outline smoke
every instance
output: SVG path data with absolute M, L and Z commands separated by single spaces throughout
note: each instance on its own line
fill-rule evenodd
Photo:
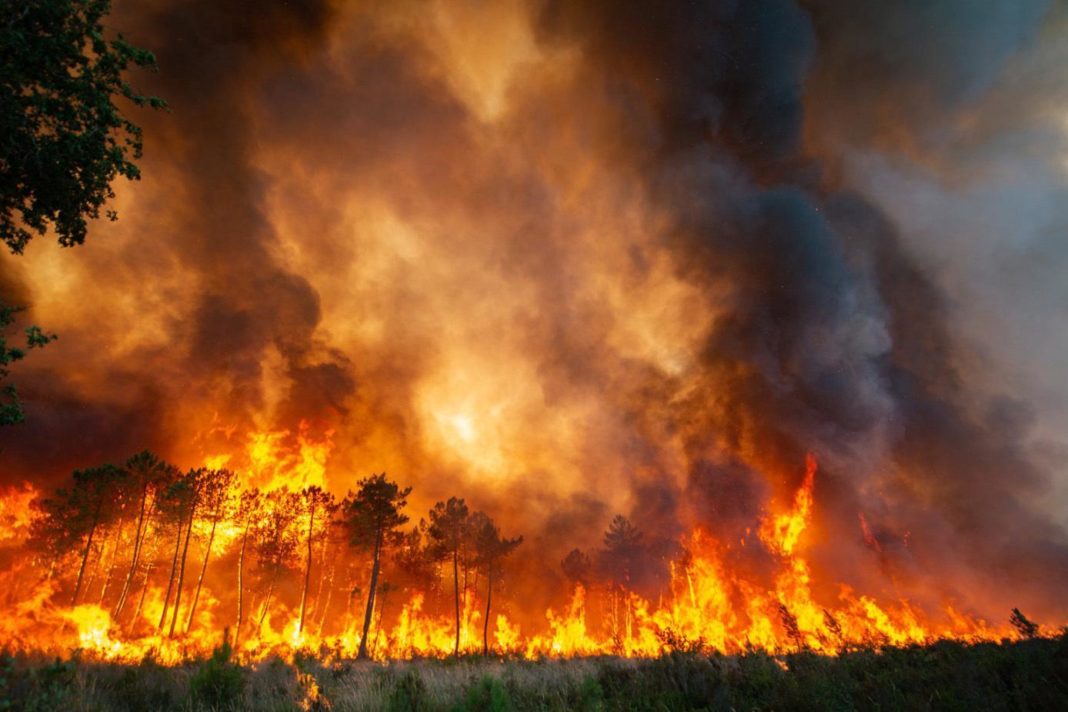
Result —
M 571 546 L 596 547 L 612 512 L 628 513 L 653 545 L 641 585 L 655 590 L 678 535 L 697 524 L 747 548 L 738 561 L 760 569 L 754 524 L 769 507 L 787 505 L 802 478 L 806 452 L 817 455 L 815 568 L 828 580 L 935 600 L 948 596 L 996 613 L 1018 603 L 1053 615 L 1068 559 L 1065 531 L 1040 504 L 1058 476 L 1057 443 L 1033 441 L 1065 418 L 1066 393 L 1043 388 L 1063 374 L 1062 341 L 1040 322 L 1022 328 L 1013 319 L 1034 309 L 1052 319 L 1065 300 L 1057 285 L 1064 171 L 1064 130 L 1048 118 L 1064 107 L 1063 80 L 1050 79 L 1065 14 L 1043 2 L 987 3 L 708 2 L 658 7 L 626 2 L 390 3 L 388 7 L 306 1 L 253 9 L 240 2 L 120 3 L 113 22 L 159 56 L 160 75 L 137 78 L 173 106 L 169 115 L 146 116 L 145 180 L 119 194 L 120 223 L 97 226 L 86 247 L 69 252 L 34 243 L 23 261 L 4 260 L 5 277 L 33 303 L 32 317 L 62 337 L 19 369 L 30 423 L 1 434 L 7 479 L 55 483 L 71 469 L 151 447 L 184 465 L 239 448 L 251 430 L 311 428 L 334 433 L 328 481 L 339 492 L 378 470 L 414 485 L 413 508 L 457 493 L 536 545 L 518 553 L 543 583 Z M 879 551 L 866 542 L 857 514 L 870 523 Z M 996 280 L 1006 250 L 1012 257 L 1007 282 Z

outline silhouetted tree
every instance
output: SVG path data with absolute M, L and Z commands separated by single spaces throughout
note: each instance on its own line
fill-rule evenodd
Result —
M 111 465 L 104 466 L 73 472 L 74 483 L 72 489 L 66 491 L 66 503 L 61 509 L 67 526 L 74 538 L 80 538 L 84 532 L 85 543 L 71 605 L 76 605 L 83 583 L 95 535 L 102 526 L 111 521 L 118 512 L 116 505 L 118 494 L 125 472 Z
M 430 549 L 434 546 L 427 533 L 428 526 L 425 520 L 421 519 L 417 526 L 399 536 L 399 540 L 392 557 L 395 564 L 397 574 L 405 586 L 411 589 L 428 593 L 436 590 L 440 583 L 437 568 L 437 562 Z
M 305 538 L 307 549 L 304 578 L 301 597 L 298 633 L 303 632 L 312 565 L 313 543 L 319 538 L 324 535 L 335 505 L 333 495 L 317 486 L 310 486 L 301 491 L 301 495 L 304 513 L 307 518 L 307 526 Z
M 357 548 L 372 551 L 372 568 L 358 657 L 366 659 L 368 652 L 367 641 L 373 614 L 383 548 L 396 540 L 395 531 L 410 520 L 401 511 L 406 505 L 411 488 L 401 488 L 383 473 L 358 481 L 358 490 L 348 495 L 342 504 L 342 516 L 349 533 L 350 542 Z
M 110 465 L 73 472 L 71 487 L 57 489 L 52 496 L 38 499 L 32 505 L 35 511 L 28 543 L 31 548 L 48 556 L 50 575 L 63 560 L 75 549 L 81 549 L 79 570 L 72 598 L 72 606 L 76 604 L 81 593 L 94 543 L 101 529 L 113 521 L 121 511 L 117 498 L 124 472 Z
M 628 593 L 637 562 L 641 554 L 643 534 L 623 515 L 616 515 L 605 532 L 603 540 L 604 546 L 599 555 L 599 565 L 603 573 L 610 583 L 612 606 L 612 616 L 615 638 L 620 636 L 618 607 L 621 599 L 625 605 L 624 614 L 624 627 L 629 630 L 631 615 L 631 601 Z
M 561 568 L 565 576 L 572 585 L 572 587 L 579 586 L 585 588 L 589 587 L 590 579 L 592 572 L 592 562 L 589 556 L 577 548 L 570 551 L 561 562 Z
M 800 630 L 798 621 L 795 615 L 788 609 L 786 605 L 780 602 L 778 605 L 778 611 L 781 623 L 788 638 L 794 642 L 798 652 L 802 652 L 806 646 L 803 635 Z
M 142 553 L 152 513 L 158 497 L 177 477 L 177 468 L 164 462 L 152 453 L 145 451 L 130 457 L 125 464 L 130 486 L 136 498 L 136 522 L 130 564 L 125 580 L 114 609 L 115 619 L 120 616 L 128 598 Z
M 284 488 L 269 493 L 264 497 L 262 511 L 253 523 L 254 545 L 261 577 L 266 582 L 267 588 L 260 615 L 258 625 L 262 626 L 267 616 L 275 587 L 280 576 L 297 564 L 300 538 L 297 523 L 302 508 L 300 495 Z
M 137 93 L 124 78 L 129 66 L 155 67 L 154 55 L 127 42 L 121 35 L 108 40 L 104 19 L 110 11 L 110 0 L 30 0 L 5 4 L 0 29 L 0 108 L 0 240 L 14 253 L 21 253 L 33 233 L 44 234 L 50 228 L 64 247 L 84 242 L 88 219 L 97 217 L 103 204 L 114 195 L 110 185 L 117 175 L 136 180 L 141 173 L 133 162 L 142 155 L 141 129 L 129 120 L 114 102 L 121 97 L 138 106 L 164 107 L 163 101 Z M 106 217 L 114 220 L 115 214 L 109 210 Z
M 628 519 L 621 515 L 616 515 L 605 532 L 603 540 L 604 547 L 600 553 L 600 561 L 602 568 L 614 587 L 621 588 L 629 587 L 637 561 L 640 557 L 643 535 Z
M 7 328 L 14 323 L 16 314 L 24 309 L 0 304 L 0 383 L 7 378 L 11 364 L 24 358 L 28 350 L 41 348 L 58 337 L 45 333 L 37 326 L 30 326 L 25 329 L 25 347 L 8 347 L 6 334 Z M 5 384 L 0 389 L 0 426 L 17 424 L 23 421 L 24 415 L 16 386 L 12 384 Z M 4 165 L 1 158 L 0 165 Z
M 179 560 L 184 573 L 185 554 L 183 550 L 183 541 L 188 547 L 189 531 L 192 519 L 195 514 L 199 483 L 199 471 L 190 470 L 171 483 L 161 495 L 159 509 L 161 521 L 175 526 L 175 542 L 167 588 L 165 594 L 158 629 L 162 633 L 169 609 L 171 593 L 175 592 L 175 581 L 179 574 Z M 175 601 L 176 608 L 181 588 L 179 583 Z M 174 625 L 172 616 L 172 630 Z
M 203 490 L 209 478 L 209 471 L 205 468 L 190 469 L 181 479 L 185 486 L 187 496 L 184 499 L 187 516 L 185 527 L 185 536 L 178 573 L 178 578 L 175 590 L 175 598 L 171 621 L 168 633 L 170 637 L 174 635 L 179 614 L 184 581 L 189 544 L 192 538 L 194 520 L 202 502 Z
M 1013 608 L 1010 617 L 1010 622 L 1017 631 L 1021 638 L 1032 639 L 1038 636 L 1039 632 L 1039 626 L 1026 617 L 1018 608 Z
M 455 616 L 455 639 L 454 654 L 458 655 L 460 643 L 460 616 L 459 563 L 461 550 L 467 531 L 469 512 L 464 500 L 452 496 L 448 501 L 436 503 L 429 513 L 428 535 L 433 545 L 427 551 L 438 560 L 452 559 L 453 567 Z
M 207 541 L 205 547 L 204 558 L 187 618 L 186 630 L 187 634 L 192 627 L 195 613 L 212 549 L 218 523 L 229 515 L 233 501 L 232 486 L 236 476 L 231 470 L 220 469 L 203 471 L 200 493 L 200 508 L 206 515 L 211 524 Z
M 484 517 L 480 519 L 473 537 L 478 565 L 485 571 L 487 579 L 487 590 L 483 637 L 483 655 L 488 655 L 488 632 L 494 579 L 500 576 L 503 559 L 513 551 L 523 540 L 522 536 L 509 539 L 502 538 L 497 527 L 490 518 Z
M 262 507 L 262 498 L 259 490 L 254 488 L 241 493 L 237 507 L 236 522 L 241 531 L 237 573 L 237 607 L 235 629 L 235 646 L 239 643 L 243 620 L 244 606 L 244 573 L 247 547 L 249 540 L 250 530 Z

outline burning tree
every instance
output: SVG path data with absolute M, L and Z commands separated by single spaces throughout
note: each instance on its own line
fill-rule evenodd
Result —
M 410 519 L 400 511 L 408 504 L 406 499 L 411 491 L 410 487 L 402 489 L 394 482 L 386 479 L 386 474 L 382 473 L 360 481 L 358 492 L 349 494 L 342 504 L 342 516 L 349 533 L 350 541 L 357 549 L 372 551 L 372 567 L 358 657 L 366 659 L 368 652 L 367 643 L 374 607 L 382 554 L 385 546 L 397 542 L 396 530 Z
M 483 623 L 483 655 L 488 655 L 488 630 L 494 578 L 500 575 L 503 560 L 523 541 L 523 537 L 519 536 L 511 539 L 501 537 L 499 529 L 489 517 L 484 517 L 474 534 L 476 557 L 478 564 L 485 571 L 487 579 L 485 616 Z
M 219 522 L 230 515 L 233 507 L 233 495 L 232 486 L 236 476 L 233 472 L 225 469 L 207 470 L 203 472 L 200 497 L 202 510 L 206 511 L 210 526 L 209 536 L 205 545 L 204 557 L 187 618 L 186 629 L 187 633 L 191 630 L 196 610 Z
M 131 509 L 137 511 L 133 542 L 132 540 L 130 565 L 112 615 L 118 618 L 122 613 L 131 590 L 142 555 L 152 518 L 158 506 L 160 496 L 177 478 L 177 468 L 161 460 L 151 452 L 144 451 L 129 458 L 124 466 L 128 476 L 127 487 L 132 489 L 136 503 Z
M 262 626 L 267 617 L 275 588 L 280 577 L 296 565 L 300 538 L 296 526 L 302 507 L 301 495 L 284 488 L 268 493 L 263 500 L 263 509 L 253 523 L 253 542 L 262 583 L 267 585 L 257 626 Z
M 604 548 L 600 551 L 599 566 L 609 582 L 612 599 L 614 635 L 619 636 L 618 606 L 621 597 L 625 604 L 625 623 L 629 628 L 630 620 L 630 610 L 629 591 L 637 562 L 642 553 L 642 533 L 624 516 L 616 514 L 603 537 Z
M 41 500 L 36 506 L 39 515 L 35 521 L 31 538 L 37 548 L 51 556 L 53 568 L 72 550 L 82 545 L 77 578 L 71 598 L 71 606 L 76 605 L 82 590 L 94 543 L 100 530 L 116 521 L 121 514 L 121 492 L 126 473 L 112 464 L 73 472 L 71 487 L 57 490 L 53 497 Z
M 192 533 L 193 521 L 200 503 L 201 491 L 207 478 L 205 469 L 192 469 L 185 473 L 168 487 L 162 499 L 162 510 L 166 519 L 175 525 L 176 536 L 170 574 L 158 628 L 161 633 L 165 625 L 171 592 L 174 591 L 175 596 L 168 636 L 174 635 L 179 609 L 189 543 Z
M 432 543 L 427 554 L 440 561 L 452 559 L 453 573 L 455 616 L 455 639 L 454 654 L 458 656 L 460 644 L 460 619 L 461 613 L 459 568 L 461 553 L 468 531 L 469 511 L 463 499 L 451 497 L 445 502 L 437 502 L 429 513 L 428 535 Z
M 561 562 L 561 568 L 565 576 L 571 584 L 573 588 L 580 586 L 584 588 L 588 588 L 590 583 L 593 569 L 593 564 L 589 556 L 578 548 L 570 551 Z
M 313 542 L 325 536 L 330 523 L 331 516 L 336 506 L 333 495 L 317 486 L 310 486 L 301 491 L 300 495 L 305 513 L 307 517 L 307 525 L 305 538 L 307 550 L 305 566 L 305 571 L 300 604 L 300 613 L 297 631 L 299 635 L 303 631 L 310 584 L 313 553 Z
M 258 489 L 253 488 L 242 492 L 238 502 L 236 516 L 236 525 L 240 528 L 241 532 L 237 572 L 237 606 L 235 628 L 235 646 L 239 641 L 242 628 L 244 608 L 244 576 L 246 553 L 252 525 L 260 515 L 263 499 Z

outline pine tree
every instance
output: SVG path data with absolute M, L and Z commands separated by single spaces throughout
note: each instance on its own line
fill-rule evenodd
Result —
M 407 498 L 411 491 L 410 487 L 401 489 L 395 482 L 386 479 L 386 474 L 382 473 L 360 481 L 356 493 L 350 493 L 341 506 L 343 520 L 348 531 L 350 541 L 356 548 L 372 551 L 372 567 L 358 656 L 365 659 L 368 654 L 367 640 L 372 619 L 383 551 L 385 547 L 397 541 L 396 530 L 410 519 L 400 511 L 407 505 Z
M 446 560 L 451 558 L 453 566 L 455 617 L 455 638 L 454 655 L 458 655 L 460 644 L 460 590 L 459 567 L 461 551 L 468 528 L 469 511 L 463 499 L 452 497 L 446 502 L 437 502 L 429 513 L 428 534 L 432 543 L 428 551 L 437 560 Z

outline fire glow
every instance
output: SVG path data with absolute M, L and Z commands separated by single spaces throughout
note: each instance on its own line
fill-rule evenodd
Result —
M 681 538 L 678 558 L 670 562 L 669 587 L 653 602 L 619 581 L 573 580 L 560 606 L 546 610 L 542 619 L 521 612 L 518 587 L 498 596 L 506 599 L 488 625 L 493 653 L 530 657 L 608 655 L 648 657 L 679 648 L 734 653 L 757 648 L 774 653 L 806 649 L 833 655 L 856 646 L 904 645 L 946 638 L 974 641 L 1010 636 L 1007 624 L 994 625 L 958 612 L 950 602 L 941 610 L 921 611 L 905 599 L 877 601 L 842 584 L 833 600 L 815 599 L 805 539 L 816 502 L 818 463 L 809 454 L 802 482 L 791 501 L 758 522 L 758 540 L 773 557 L 774 568 L 765 582 L 732 571 L 726 557 L 732 545 L 698 528 Z M 302 630 L 293 584 L 305 563 L 297 561 L 267 587 L 248 583 L 251 566 L 244 560 L 245 580 L 231 566 L 205 563 L 208 583 L 194 595 L 188 578 L 183 598 L 166 575 L 167 529 L 149 516 L 140 545 L 151 551 L 130 569 L 136 582 L 128 592 L 120 589 L 126 555 L 134 548 L 136 510 L 130 509 L 105 528 L 88 547 L 86 580 L 76 605 L 62 605 L 70 597 L 80 549 L 59 554 L 42 575 L 41 562 L 22 559 L 4 574 L 3 637 L 13 648 L 68 655 L 76 650 L 99 659 L 135 662 L 147 656 L 166 663 L 206 654 L 228 634 L 246 661 L 309 650 L 329 658 L 354 657 L 360 644 L 361 592 L 366 590 L 369 564 L 327 525 L 309 544 L 312 599 Z M 330 439 L 314 440 L 304 429 L 293 439 L 284 432 L 251 434 L 241 461 L 249 463 L 223 494 L 229 516 L 217 521 L 210 509 L 191 523 L 189 578 L 211 547 L 215 562 L 245 558 L 242 516 L 236 507 L 242 493 L 260 482 L 269 494 L 289 491 L 281 482 L 319 482 L 331 448 Z M 456 630 L 441 601 L 448 602 L 448 566 L 435 564 L 437 578 L 447 585 L 426 590 L 381 581 L 368 643 L 370 656 L 379 659 L 446 656 L 453 652 Z M 479 586 L 479 564 L 470 559 L 464 563 L 459 645 L 462 652 L 481 651 L 485 589 Z M 8 517 L 2 534 L 6 541 L 25 546 L 32 519 Z M 3 500 L 5 511 L 24 510 L 33 491 L 14 491 Z M 286 524 L 293 539 L 307 537 L 299 516 Z M 247 596 L 245 618 L 239 625 L 235 595 Z M 270 519 L 273 499 L 270 495 L 256 517 Z M 521 571 L 508 571 L 504 580 L 523 577 Z M 168 633 L 170 617 L 182 622 Z M 400 547 L 396 559 L 412 553 Z M 428 607 L 428 597 L 442 599 Z
M 925 76 L 876 75 L 873 87 L 853 87 L 858 72 L 885 43 L 842 40 L 900 22 L 865 22 L 822 37 L 842 19 L 822 3 L 689 3 L 650 13 L 637 2 L 297 2 L 250 14 L 239 2 L 116 2 L 114 22 L 159 56 L 160 73 L 144 80 L 173 110 L 144 118 L 143 181 L 116 187 L 119 222 L 95 225 L 84 247 L 62 252 L 42 238 L 0 266 L 0 287 L 31 305 L 25 315 L 61 339 L 17 366 L 27 422 L 0 434 L 0 647 L 132 662 L 150 656 L 169 664 L 210 652 L 227 635 L 245 661 L 308 650 L 329 659 L 356 656 L 362 642 L 376 660 L 490 651 L 519 656 L 657 655 L 670 650 L 842 652 L 856 647 L 1012 637 L 1008 614 L 1017 606 L 1050 632 L 1068 621 L 1068 537 L 1054 512 L 1058 449 L 1037 439 L 1028 402 L 969 350 L 949 291 L 871 188 L 849 172 L 860 154 L 935 170 L 951 159 L 923 154 L 928 127 L 998 133 L 971 113 L 942 116 Z M 184 518 L 159 491 L 123 490 L 115 515 L 91 533 L 40 532 L 47 502 L 75 471 L 109 462 L 128 472 L 126 457 L 147 447 L 184 473 L 204 467 L 222 485 Z M 368 551 L 352 545 L 333 508 L 360 480 L 382 472 L 410 493 L 398 539 L 387 543 L 377 584 Z M 453 496 L 490 518 L 504 536 L 524 538 L 495 568 L 466 549 L 454 559 L 428 554 L 427 513 Z M 933 38 L 923 46 L 950 52 L 965 29 L 954 21 L 949 42 Z M 938 61 L 914 61 L 905 72 L 942 68 Z M 368 593 L 375 592 L 366 641 L 362 640 Z M 949 171 L 955 178 L 980 174 L 968 163 Z

